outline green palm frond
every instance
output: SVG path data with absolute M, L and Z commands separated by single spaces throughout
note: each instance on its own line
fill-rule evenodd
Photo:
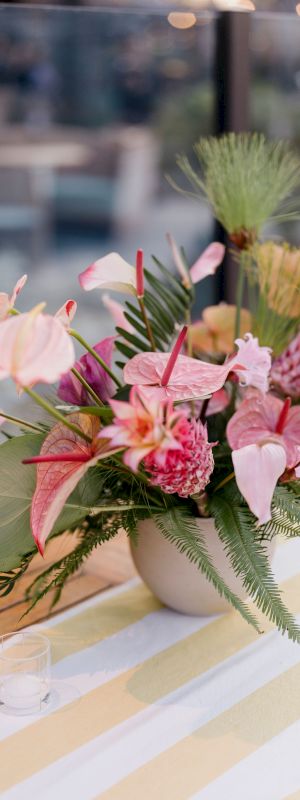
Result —
M 153 257 L 155 263 L 161 274 L 161 279 L 154 275 L 146 268 L 144 272 L 147 286 L 144 297 L 144 303 L 156 347 L 160 352 L 170 348 L 174 334 L 176 324 L 183 322 L 186 318 L 186 312 L 190 308 L 193 298 L 193 289 L 187 290 L 173 274 L 169 272 L 163 264 Z M 117 331 L 120 336 L 116 341 L 116 346 L 120 353 L 127 358 L 132 358 L 137 352 L 146 352 L 152 350 L 144 320 L 140 309 L 134 306 L 132 302 L 126 302 L 125 316 L 135 330 L 130 332 L 118 327 Z M 124 362 L 118 362 L 119 366 L 124 367 Z
M 163 536 L 169 541 L 176 545 L 177 549 L 189 559 L 192 563 L 196 564 L 199 569 L 212 584 L 222 598 L 223 597 L 232 605 L 234 609 L 238 610 L 245 620 L 253 626 L 259 633 L 260 631 L 257 621 L 254 616 L 243 601 L 241 601 L 235 593 L 231 591 L 217 571 L 212 562 L 206 547 L 205 542 L 194 517 L 186 508 L 182 507 L 176 506 L 163 513 L 157 513 L 153 515 L 156 523 Z
M 178 156 L 177 163 L 196 192 L 207 199 L 215 216 L 229 234 L 233 234 L 243 231 L 257 235 L 268 220 L 278 215 L 285 219 L 296 216 L 297 204 L 291 204 L 290 196 L 300 183 L 300 161 L 297 155 L 289 150 L 285 142 L 269 142 L 263 134 L 238 134 L 231 133 L 218 137 L 201 138 L 194 148 L 201 167 L 201 176 L 195 171 L 186 156 Z
M 230 559 L 235 574 L 241 578 L 245 587 L 257 606 L 275 624 L 281 633 L 287 632 L 289 638 L 300 643 L 300 631 L 292 615 L 284 605 L 279 587 L 276 584 L 268 560 L 264 543 L 255 536 L 255 519 L 247 507 L 239 504 L 238 493 L 233 489 L 228 487 L 221 493 L 215 493 L 210 500 L 210 509 L 215 521 L 219 536 Z
M 272 507 L 272 520 L 264 526 L 264 533 L 267 538 L 271 538 L 276 535 L 282 535 L 290 538 L 300 536 L 300 486 L 299 482 L 295 482 L 293 487 L 289 488 L 283 485 L 276 488 L 274 493 Z

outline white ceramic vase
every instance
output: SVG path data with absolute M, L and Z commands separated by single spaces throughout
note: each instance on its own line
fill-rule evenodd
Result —
M 218 593 L 196 566 L 170 542 L 166 540 L 157 528 L 151 518 L 139 522 L 139 533 L 137 545 L 131 544 L 132 556 L 137 570 L 144 581 L 154 594 L 167 606 L 182 613 L 203 616 L 232 610 L 232 606 L 224 599 L 220 597 Z M 236 577 L 218 535 L 212 518 L 200 518 L 197 522 L 204 538 L 215 567 L 226 583 L 241 599 L 246 600 L 247 594 L 240 579 Z M 268 556 L 272 558 L 275 543 L 267 543 Z

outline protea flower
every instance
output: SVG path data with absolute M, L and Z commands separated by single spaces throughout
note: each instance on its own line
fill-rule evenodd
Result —
M 271 371 L 271 382 L 282 394 L 290 396 L 294 399 L 300 399 L 300 332 L 288 346 L 284 351 L 273 363 Z
M 160 487 L 161 490 L 168 494 L 178 493 L 182 498 L 202 492 L 208 483 L 214 466 L 214 461 L 212 453 L 212 444 L 208 442 L 206 427 L 194 419 L 188 420 L 183 414 L 176 427 L 176 439 L 179 445 L 179 449 L 167 449 L 163 454 L 158 451 L 153 451 L 144 460 L 144 467 L 150 475 L 152 484 Z

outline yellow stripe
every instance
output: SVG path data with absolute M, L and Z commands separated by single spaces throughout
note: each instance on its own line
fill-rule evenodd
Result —
M 175 800 L 187 800 L 191 795 L 205 787 L 239 762 L 256 751 L 264 744 L 298 719 L 300 714 L 300 695 L 299 691 L 300 671 L 300 663 L 252 694 L 230 709 L 137 770 L 108 791 L 101 793 L 101 800 L 131 800 L 136 797 L 145 800 L 164 800 L 168 798 Z
M 86 694 L 78 701 L 70 704 L 61 710 L 34 723 L 30 727 L 11 736 L 0 743 L 0 790 L 5 790 L 72 752 L 114 726 L 128 719 L 151 704 L 190 681 L 258 639 L 256 632 L 242 620 L 238 613 L 232 613 L 218 619 L 199 631 L 152 657 L 144 663 L 129 670 L 116 678 Z M 299 608 L 299 575 L 286 583 L 287 601 L 291 607 Z M 266 622 L 264 629 L 269 630 L 273 627 Z M 124 605 L 126 595 L 122 595 Z
M 115 634 L 141 619 L 146 615 L 161 608 L 161 604 L 151 593 L 145 585 L 141 584 L 133 588 L 111 597 L 104 601 L 95 605 L 76 615 L 61 622 L 50 628 L 45 627 L 44 632 L 51 641 L 52 664 L 64 658 L 82 650 Z
M 294 793 L 285 797 L 284 800 L 300 800 L 300 789 Z

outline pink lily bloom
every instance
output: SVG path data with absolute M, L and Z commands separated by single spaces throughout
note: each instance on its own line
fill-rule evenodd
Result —
M 162 403 L 158 397 L 147 398 L 143 391 L 134 386 L 130 392 L 129 402 L 111 400 L 110 404 L 115 416 L 113 424 L 102 429 L 98 437 L 110 438 L 111 447 L 124 447 L 128 448 L 123 457 L 124 461 L 132 470 L 136 471 L 141 460 L 154 451 L 160 454 L 160 459 L 164 461 L 164 454 L 169 450 L 180 449 L 181 446 L 176 439 L 177 424 L 183 415 L 183 411 L 175 411 L 171 402 Z
M 59 320 L 64 327 L 68 330 L 75 316 L 77 309 L 77 302 L 69 298 L 64 304 L 55 314 L 55 318 Z
M 264 442 L 266 443 L 248 445 L 232 452 L 232 458 L 238 487 L 253 514 L 258 518 L 258 526 L 267 523 L 271 518 L 271 506 L 274 490 L 278 480 L 285 470 L 286 464 L 286 453 L 282 446 L 271 441 Z
M 91 442 L 86 442 L 78 435 L 59 423 L 54 426 L 43 443 L 40 455 L 24 460 L 23 463 L 28 464 L 37 463 L 37 483 L 31 506 L 31 525 L 33 536 L 40 553 L 44 554 L 45 541 L 51 532 L 55 523 L 69 496 L 89 468 L 97 463 L 99 459 L 107 457 L 112 452 L 107 441 L 100 441 L 97 437 L 100 427 L 99 418 L 85 414 L 75 413 L 68 416 L 69 421 L 77 425 L 85 435 L 90 436 Z
M 297 466 L 300 460 L 300 406 L 291 407 L 289 397 L 285 402 L 270 394 L 264 396 L 258 392 L 252 392 L 250 396 L 245 398 L 227 425 L 227 437 L 229 444 L 233 451 L 232 455 L 237 483 L 250 508 L 258 518 L 260 524 L 271 519 L 271 503 L 276 483 L 286 468 L 291 469 Z
M 116 252 L 112 252 L 93 263 L 83 272 L 79 276 L 79 283 L 84 290 L 89 291 L 97 288 L 102 289 L 108 289 L 136 296 L 137 292 L 136 285 L 136 269 L 126 261 Z
M 174 401 L 182 401 L 197 398 L 204 398 L 216 392 L 224 386 L 230 372 L 237 374 L 241 381 L 242 385 L 250 385 L 260 388 L 267 388 L 268 382 L 268 376 L 271 366 L 271 357 L 268 348 L 258 346 L 258 340 L 253 338 L 250 332 L 244 340 L 237 340 L 238 352 L 229 359 L 222 365 L 212 364 L 183 355 L 179 355 L 178 343 L 182 345 L 183 335 L 187 331 L 185 327 L 180 334 L 171 353 L 161 353 L 147 352 L 135 355 L 126 365 L 124 369 L 124 379 L 127 384 L 142 386 L 148 397 L 155 394 L 161 399 L 170 399 Z
M 192 284 L 196 284 L 205 278 L 210 275 L 214 275 L 218 267 L 223 261 L 225 253 L 225 246 L 218 242 L 211 243 L 203 252 L 189 270 L 186 265 L 175 240 L 171 234 L 167 234 L 167 239 L 170 246 L 175 264 L 182 279 L 183 284 L 187 288 L 191 288 Z
M 102 297 L 102 300 L 104 305 L 110 313 L 116 326 L 121 328 L 129 333 L 133 333 L 134 329 L 130 322 L 126 319 L 122 305 L 118 302 L 112 299 L 106 292 Z
M 75 353 L 72 341 L 70 337 L 59 320 L 52 316 L 41 313 L 45 304 L 41 304 L 29 312 L 8 318 L 0 324 L 0 380 L 9 377 L 13 379 L 19 387 L 30 387 L 39 382 L 50 384 L 59 379 L 61 375 L 71 368 L 75 361 Z
M 18 295 L 23 288 L 26 283 L 27 279 L 27 275 L 25 274 L 19 279 L 13 289 L 11 296 L 4 292 L 0 292 L 0 321 L 6 319 L 9 314 L 10 310 L 14 307 L 16 299 Z

